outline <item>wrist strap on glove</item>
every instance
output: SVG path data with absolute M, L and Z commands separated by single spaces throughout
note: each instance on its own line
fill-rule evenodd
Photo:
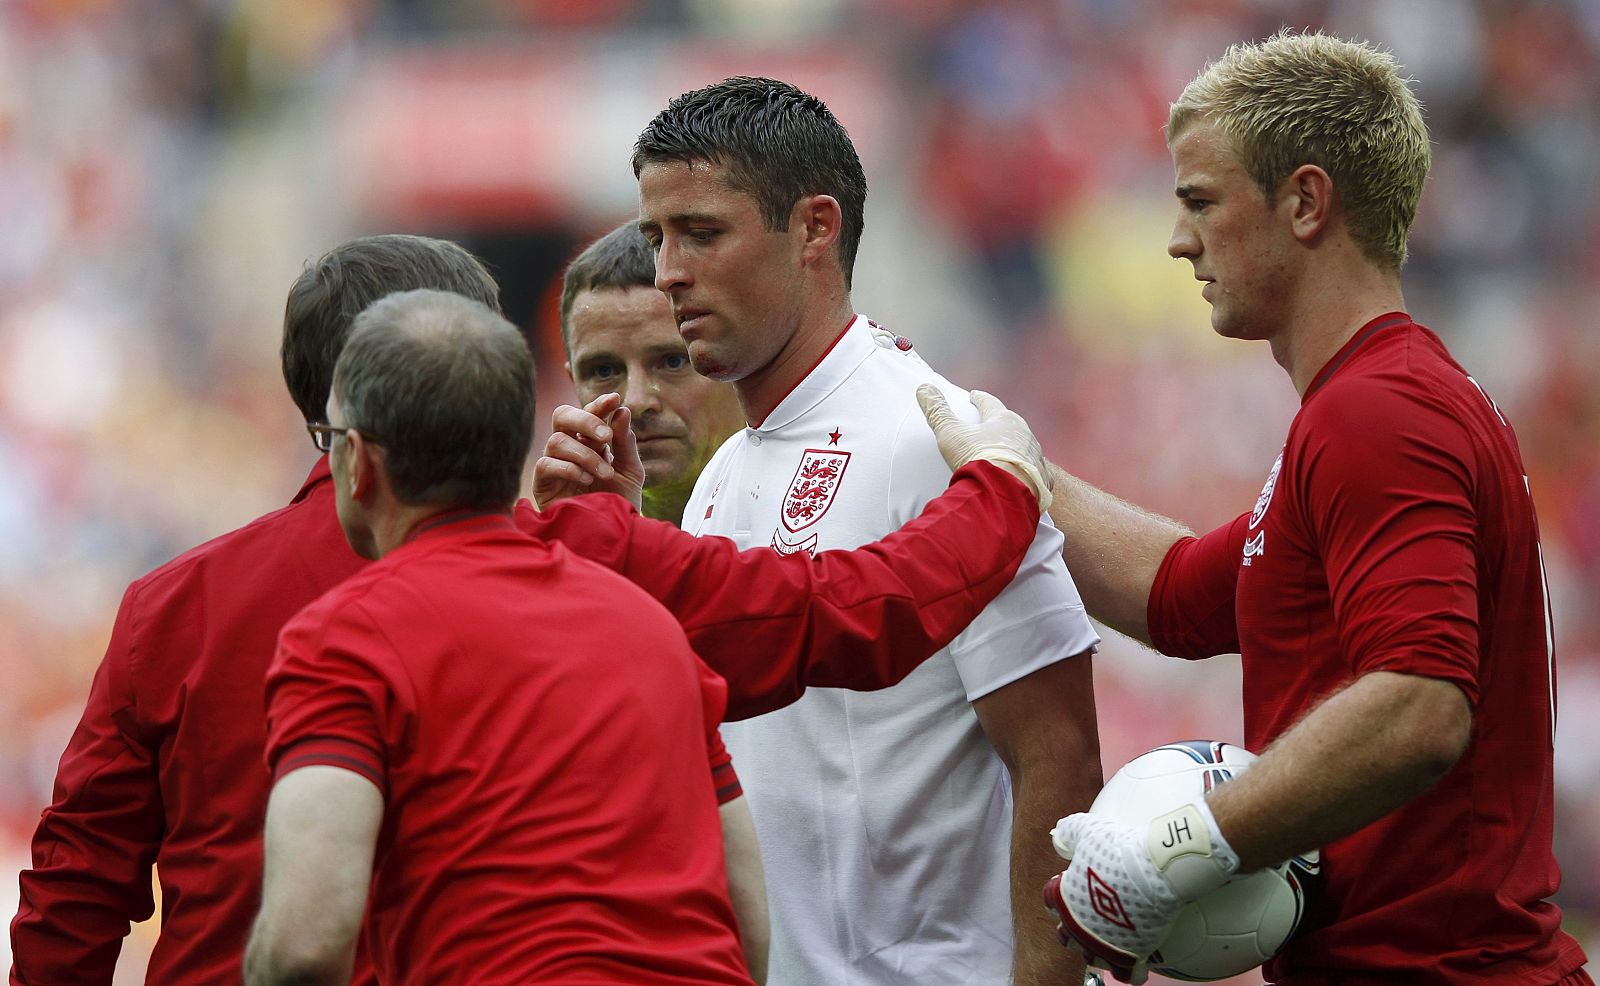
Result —
M 1049 483 L 1032 461 L 1016 455 L 1008 450 L 1000 447 L 984 447 L 973 450 L 971 461 L 989 461 L 995 463 L 1002 463 L 1023 474 L 1020 478 L 1035 494 L 1039 501 L 1041 514 L 1047 513 L 1053 501 L 1053 496 Z
M 1209 806 L 1203 798 L 1194 803 L 1187 804 L 1152 821 L 1146 833 L 1146 848 L 1155 865 L 1181 900 L 1191 902 L 1227 882 L 1238 870 L 1239 858 L 1222 835 Z

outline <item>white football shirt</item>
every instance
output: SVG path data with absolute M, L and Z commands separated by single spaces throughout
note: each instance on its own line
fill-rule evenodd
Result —
M 1061 557 L 1062 537 L 1045 517 L 1017 577 L 964 633 L 893 688 L 875 692 L 812 688 L 793 706 L 721 729 L 749 801 L 761 844 L 772 914 L 771 986 L 990 986 L 1008 981 L 1012 952 L 1009 880 L 1010 778 L 968 703 L 1034 671 L 1097 646 L 1098 639 Z M 878 539 L 917 516 L 929 500 L 947 489 L 950 475 L 914 397 L 918 384 L 934 382 L 967 421 L 978 417 L 967 396 L 859 314 L 827 355 L 760 425 L 732 435 L 703 471 L 684 513 L 684 530 L 792 552 L 852 548 Z

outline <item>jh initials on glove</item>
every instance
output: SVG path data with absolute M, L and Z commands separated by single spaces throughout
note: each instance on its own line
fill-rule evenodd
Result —
M 1149 956 L 1159 948 L 1183 906 L 1227 882 L 1238 869 L 1238 857 L 1222 837 L 1208 806 L 1202 800 L 1158 817 L 1144 831 L 1103 816 L 1080 813 L 1061 819 L 1051 834 L 1056 851 L 1072 865 L 1045 885 L 1045 903 L 1060 919 L 1059 931 L 1064 943 L 1080 948 L 1089 964 L 1110 971 L 1118 980 L 1139 985 L 1146 981 Z

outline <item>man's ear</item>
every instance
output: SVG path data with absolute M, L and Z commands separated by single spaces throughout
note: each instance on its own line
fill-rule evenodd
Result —
M 380 480 L 379 472 L 383 467 L 382 458 L 383 452 L 380 447 L 370 442 L 357 431 L 352 430 L 347 433 L 348 450 L 345 459 L 352 500 L 365 504 L 369 501 Z
M 1332 178 L 1324 169 L 1316 165 L 1306 164 L 1296 169 L 1281 185 L 1279 203 L 1289 219 L 1291 232 L 1300 242 L 1307 243 L 1320 237 L 1331 225 L 1336 199 L 1336 192 Z
M 797 202 L 790 223 L 798 224 L 803 235 L 802 258 L 809 263 L 822 259 L 832 251 L 840 236 L 842 223 L 842 208 L 834 197 L 824 194 L 816 194 L 803 197 Z

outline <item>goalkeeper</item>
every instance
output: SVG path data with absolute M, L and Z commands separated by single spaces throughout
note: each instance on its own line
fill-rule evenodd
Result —
M 1166 135 L 1176 170 L 1177 215 L 1168 253 L 1191 263 L 1220 336 L 1267 341 L 1302 400 L 1255 504 L 1201 537 L 1058 472 L 1050 515 L 1066 537 L 1065 556 L 1092 615 L 1167 654 L 1192 659 L 1241 652 L 1246 746 L 1263 754 L 1251 770 L 1185 810 L 1188 836 L 1180 842 L 1083 814 L 1062 820 L 1055 843 L 1072 864 L 1051 889 L 1064 931 L 1095 963 L 1136 984 L 1179 907 L 1231 877 L 1320 846 L 1326 885 L 1295 938 L 1265 969 L 1279 986 L 1338 984 L 1588 984 L 1583 954 L 1551 900 L 1560 880 L 1551 845 L 1556 664 L 1534 507 L 1515 436 L 1502 412 L 1429 331 L 1408 316 L 1398 276 L 1430 156 L 1421 107 L 1389 54 L 1318 34 L 1280 36 L 1233 48 L 1199 75 L 1172 106 Z

